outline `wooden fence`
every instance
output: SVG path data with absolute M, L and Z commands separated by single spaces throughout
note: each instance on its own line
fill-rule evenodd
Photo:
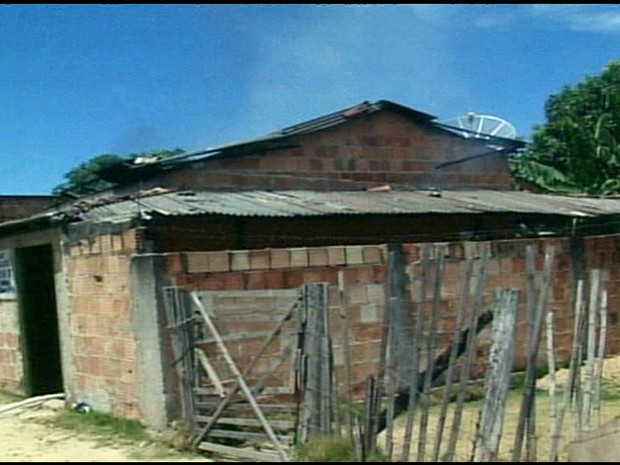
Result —
M 188 294 L 179 288 L 165 288 L 168 323 L 184 418 L 193 435 L 195 448 L 244 460 L 261 461 L 290 461 L 295 444 L 305 443 L 320 435 L 340 435 L 356 448 L 360 462 L 379 451 L 390 461 L 560 461 L 564 443 L 577 433 L 601 424 L 601 378 L 605 352 L 607 295 L 601 284 L 600 271 L 595 269 L 577 283 L 575 294 L 575 320 L 567 380 L 563 385 L 555 379 L 554 316 L 548 300 L 554 277 L 555 248 L 546 247 L 542 269 L 537 271 L 533 248 L 526 247 L 526 285 L 523 289 L 499 288 L 491 305 L 483 297 L 487 284 L 490 248 L 484 243 L 479 254 L 465 259 L 454 328 L 446 345 L 439 336 L 442 290 L 445 285 L 445 245 L 425 244 L 419 262 L 407 265 L 401 245 L 390 244 L 385 304 L 382 314 L 378 362 L 374 371 L 367 373 L 365 397 L 354 394 L 352 370 L 354 357 L 349 342 L 350 327 L 347 289 L 341 274 L 337 288 L 340 305 L 336 316 L 329 302 L 330 286 L 324 282 L 304 286 L 286 310 L 273 310 L 278 318 L 248 362 L 239 363 L 230 347 L 255 336 L 226 332 L 226 316 L 214 314 L 195 292 Z M 517 340 L 517 308 L 525 301 L 528 329 L 525 341 Z M 513 360 L 517 344 L 527 345 L 525 373 L 513 373 Z M 339 331 L 344 370 L 334 370 L 333 332 Z M 294 371 L 294 389 L 278 385 L 283 365 Z M 541 367 L 550 373 L 548 393 L 537 388 Z M 483 330 L 491 341 L 486 352 L 481 354 L 475 342 Z M 259 360 L 269 359 L 271 368 L 254 374 Z M 474 376 L 474 365 L 483 362 L 487 368 L 483 377 Z

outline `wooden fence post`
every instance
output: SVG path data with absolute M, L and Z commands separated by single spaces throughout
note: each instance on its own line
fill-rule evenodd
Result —
M 447 449 L 443 459 L 446 461 L 453 461 L 456 450 L 456 446 L 462 418 L 463 407 L 466 389 L 466 384 L 469 379 L 471 367 L 473 363 L 475 354 L 475 338 L 476 334 L 474 328 L 476 328 L 482 305 L 482 296 L 485 284 L 488 263 L 490 252 L 490 248 L 488 243 L 482 244 L 481 261 L 479 266 L 472 311 L 471 310 L 470 328 L 472 328 L 468 334 L 465 351 L 466 359 L 460 371 L 459 387 Z
M 496 461 L 501 436 L 504 411 L 510 380 L 514 351 L 514 338 L 517 304 L 519 291 L 504 288 L 499 296 L 493 321 L 492 345 L 490 351 L 489 367 L 485 382 L 485 393 L 475 445 L 474 462 Z
M 545 257 L 541 287 L 537 295 L 536 316 L 532 335 L 529 339 L 528 355 L 525 384 L 515 439 L 512 461 L 519 461 L 521 456 L 521 451 L 523 442 L 523 438 L 526 422 L 532 421 L 532 401 L 535 394 L 536 372 L 536 366 L 542 328 L 546 317 L 548 293 L 555 256 L 555 246 L 548 246 L 545 251 Z
M 302 392 L 303 400 L 298 441 L 304 442 L 314 435 L 331 433 L 332 428 L 334 400 L 333 401 L 332 375 L 333 371 L 331 351 L 331 344 L 328 327 L 329 322 L 328 311 L 328 287 L 326 283 L 314 283 L 304 286 L 306 319 L 304 328 L 303 349 L 303 359 Z

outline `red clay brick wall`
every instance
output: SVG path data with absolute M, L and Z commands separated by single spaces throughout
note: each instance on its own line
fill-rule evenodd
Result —
M 336 367 L 341 372 L 343 368 L 343 339 L 340 320 L 341 298 L 338 288 L 338 271 L 343 273 L 351 332 L 349 340 L 352 345 L 354 381 L 359 387 L 368 374 L 376 370 L 384 301 L 384 287 L 387 277 L 385 246 L 343 246 L 339 247 L 325 247 L 172 254 L 168 257 L 168 275 L 190 290 L 196 290 L 213 301 L 215 314 L 234 308 L 234 301 L 229 300 L 227 310 L 218 307 L 217 300 L 228 297 L 230 292 L 247 291 L 250 299 L 256 298 L 253 291 L 296 289 L 305 283 L 326 282 L 330 284 L 329 298 L 332 321 Z M 496 289 L 507 287 L 521 290 L 519 302 L 515 369 L 523 369 L 526 362 L 527 347 L 525 343 L 527 334 L 525 248 L 533 243 L 536 256 L 537 284 L 541 279 L 546 245 L 555 245 L 556 253 L 552 287 L 549 296 L 549 307 L 555 318 L 555 360 L 566 360 L 569 354 L 573 330 L 573 272 L 568 239 L 554 239 L 497 241 L 490 244 L 491 258 L 488 265 L 483 308 L 489 308 L 493 305 Z M 445 276 L 440 298 L 439 347 L 444 348 L 451 339 L 455 325 L 461 286 L 465 275 L 465 256 L 479 257 L 481 243 L 446 243 Z M 588 265 L 602 268 L 602 286 L 609 291 L 608 354 L 620 351 L 617 310 L 619 304 L 620 272 L 614 262 L 620 249 L 620 236 L 588 239 Z M 410 274 L 414 278 L 412 310 L 420 304 L 419 284 L 421 244 L 405 244 Z M 490 328 L 483 331 L 478 340 L 477 374 L 483 374 L 490 337 Z M 255 350 L 254 346 L 244 347 L 242 343 L 235 350 L 242 363 L 246 363 Z M 543 334 L 539 362 L 546 363 L 545 339 Z M 279 383 L 293 382 L 289 371 L 283 370 Z M 241 320 L 236 330 L 251 332 L 253 327 L 249 322 L 245 329 Z M 430 294 L 426 300 L 427 309 L 432 303 Z M 470 286 L 470 295 L 474 290 L 475 279 Z M 267 311 L 258 306 L 256 312 Z M 475 267 L 474 278 L 480 271 Z M 236 297 L 244 298 L 242 293 Z
M 2 299 L 0 302 L 0 388 L 10 392 L 23 393 L 23 370 L 22 355 L 20 341 L 20 335 L 19 312 L 17 301 L 15 300 Z
M 607 317 L 609 330 L 608 337 L 616 341 L 620 336 L 619 322 L 620 308 L 620 235 L 615 235 L 611 236 L 593 236 L 586 239 L 586 249 L 588 250 L 586 266 L 590 268 L 598 268 L 603 271 L 601 279 L 608 294 L 608 313 Z M 620 350 L 620 342 L 615 345 L 608 345 L 608 353 L 615 353 Z
M 39 212 L 52 205 L 55 199 L 51 196 L 0 196 L 0 223 L 6 221 L 27 217 Z
M 353 119 L 343 125 L 299 137 L 300 147 L 204 161 L 184 170 L 170 171 L 168 183 L 186 188 L 207 189 L 335 189 L 362 188 L 384 184 L 405 185 L 418 188 L 439 187 L 474 187 L 509 188 L 511 184 L 507 162 L 503 157 L 491 156 L 479 158 L 439 169 L 434 169 L 438 164 L 489 151 L 480 141 L 468 140 L 426 125 L 421 125 L 391 112 L 382 112 Z
M 134 230 L 118 235 L 114 234 L 100 236 L 90 243 L 85 242 L 70 248 L 64 259 L 66 268 L 71 327 L 71 366 L 72 379 L 65 380 L 76 399 L 90 402 L 95 408 L 126 417 L 139 418 L 136 377 L 136 347 L 131 315 L 130 255 L 136 249 Z

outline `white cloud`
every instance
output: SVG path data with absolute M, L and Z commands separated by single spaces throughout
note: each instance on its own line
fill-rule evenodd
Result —
M 492 13 L 479 15 L 473 21 L 474 26 L 481 29 L 491 29 L 505 26 L 514 23 L 517 18 L 515 14 L 508 12 L 497 13 L 496 11 Z
M 254 134 L 260 134 L 368 100 L 389 99 L 441 117 L 453 116 L 447 109 L 455 107 L 455 102 L 467 102 L 470 98 L 470 92 L 461 76 L 455 75 L 452 64 L 454 45 L 445 29 L 451 27 L 449 21 L 440 21 L 442 5 L 415 5 L 351 8 L 330 8 L 329 14 L 316 16 L 310 20 L 287 25 L 287 29 L 266 31 L 259 39 L 260 56 L 255 61 L 250 99 L 249 112 L 244 116 L 246 128 L 251 127 Z
M 574 31 L 604 33 L 620 33 L 620 7 L 614 4 L 604 5 L 598 5 L 583 4 L 579 5 L 531 5 L 531 12 L 536 17 L 546 19 L 565 24 L 570 29 Z

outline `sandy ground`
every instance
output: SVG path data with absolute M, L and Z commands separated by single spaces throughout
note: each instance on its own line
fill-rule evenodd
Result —
M 182 454 L 166 446 L 149 442 L 137 443 L 112 437 L 90 435 L 53 426 L 50 422 L 59 407 L 58 402 L 49 402 L 36 408 L 20 408 L 0 413 L 0 462 L 124 462 L 173 461 L 177 462 L 210 461 L 206 456 Z M 10 400 L 0 396 L 0 405 L 8 404 Z
M 22 408 L 0 413 L 0 462 L 50 462 L 54 461 L 69 462 L 88 462 L 213 461 L 205 456 L 182 454 L 171 448 L 149 442 L 137 443 L 108 436 L 101 437 L 55 427 L 49 422 L 63 402 L 50 401 L 37 408 Z M 507 408 L 504 436 L 508 436 L 507 444 L 502 446 L 505 455 L 509 458 L 510 433 L 516 423 L 520 398 L 514 395 Z M 611 386 L 620 387 L 620 356 L 605 359 L 603 377 Z M 465 410 L 459 442 L 470 444 L 477 419 L 476 408 Z M 395 423 L 394 440 L 395 458 L 399 457 L 404 429 L 404 416 L 397 419 Z M 547 428 L 548 408 L 542 405 L 546 402 L 542 396 L 539 415 L 539 434 L 543 435 Z M 603 413 L 606 420 L 620 417 L 620 404 L 616 402 L 603 407 Z M 565 384 L 567 370 L 563 369 L 556 373 L 556 381 L 560 387 Z M 548 377 L 538 380 L 537 386 L 542 389 L 548 389 Z M 545 439 L 541 437 L 539 448 L 540 457 L 544 459 L 546 451 L 543 443 Z M 468 461 L 469 453 L 464 453 L 470 447 L 463 447 L 463 455 L 458 457 L 458 461 Z M 4 398 L 0 393 L 0 406 L 15 400 Z M 431 424 L 437 420 L 432 419 L 429 423 L 429 437 L 434 434 Z M 381 433 L 378 443 L 382 444 L 385 440 L 385 433 Z M 412 458 L 415 457 L 416 443 L 412 443 Z M 561 461 L 566 461 L 566 454 L 562 451 Z

